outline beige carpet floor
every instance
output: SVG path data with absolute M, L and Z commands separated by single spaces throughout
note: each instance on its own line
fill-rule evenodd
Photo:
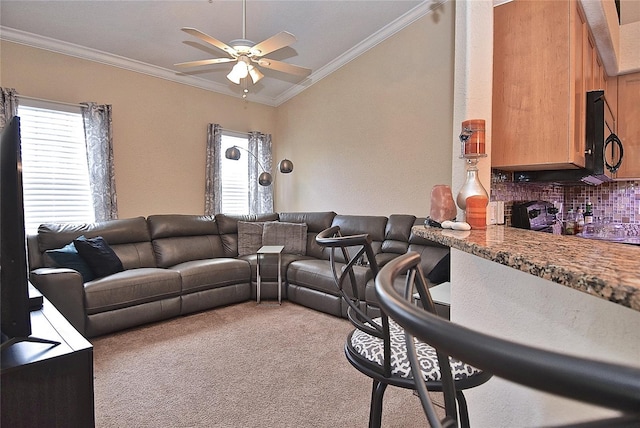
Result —
M 361 427 L 367 427 L 371 381 L 350 365 L 344 356 L 343 345 L 351 326 L 348 321 L 287 302 L 279 306 L 256 305 L 254 301 L 239 304 L 182 317 L 94 339 L 95 405 L 97 427 Z M 385 395 L 383 427 L 415 427 L 428 425 L 418 398 L 410 391 L 389 386 Z

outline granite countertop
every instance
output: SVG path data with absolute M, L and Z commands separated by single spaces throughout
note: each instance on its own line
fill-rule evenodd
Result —
M 439 243 L 528 273 L 636 310 L 640 312 L 640 246 L 592 240 L 574 236 L 563 236 L 502 226 L 488 226 L 486 230 L 459 231 L 421 226 L 413 226 L 413 232 L 417 235 Z

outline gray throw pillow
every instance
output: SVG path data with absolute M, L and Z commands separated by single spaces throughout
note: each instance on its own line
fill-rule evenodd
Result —
M 238 221 L 238 256 L 244 256 L 254 254 L 262 247 L 263 243 L 262 244 L 263 228 L 264 222 L 248 222 Z
M 262 245 L 284 245 L 283 253 L 302 255 L 306 255 L 307 235 L 307 223 L 295 223 L 279 222 L 265 222 L 262 239 Z

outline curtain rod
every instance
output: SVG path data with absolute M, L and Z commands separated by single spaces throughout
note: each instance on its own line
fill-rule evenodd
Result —
M 85 107 L 85 105 L 77 103 L 70 103 L 64 102 L 45 99 L 27 96 L 22 95 L 18 94 L 16 98 L 27 100 L 56 104 L 69 106 L 74 107 Z

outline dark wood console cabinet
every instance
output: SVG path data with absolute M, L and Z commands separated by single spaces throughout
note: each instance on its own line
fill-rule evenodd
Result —
M 93 376 L 93 347 L 81 334 L 77 332 L 49 301 L 44 299 L 42 309 L 31 312 L 32 337 L 57 342 L 57 345 L 24 341 L 3 348 L 1 355 L 0 389 L 1 403 L 0 411 L 2 427 L 95 427 Z

